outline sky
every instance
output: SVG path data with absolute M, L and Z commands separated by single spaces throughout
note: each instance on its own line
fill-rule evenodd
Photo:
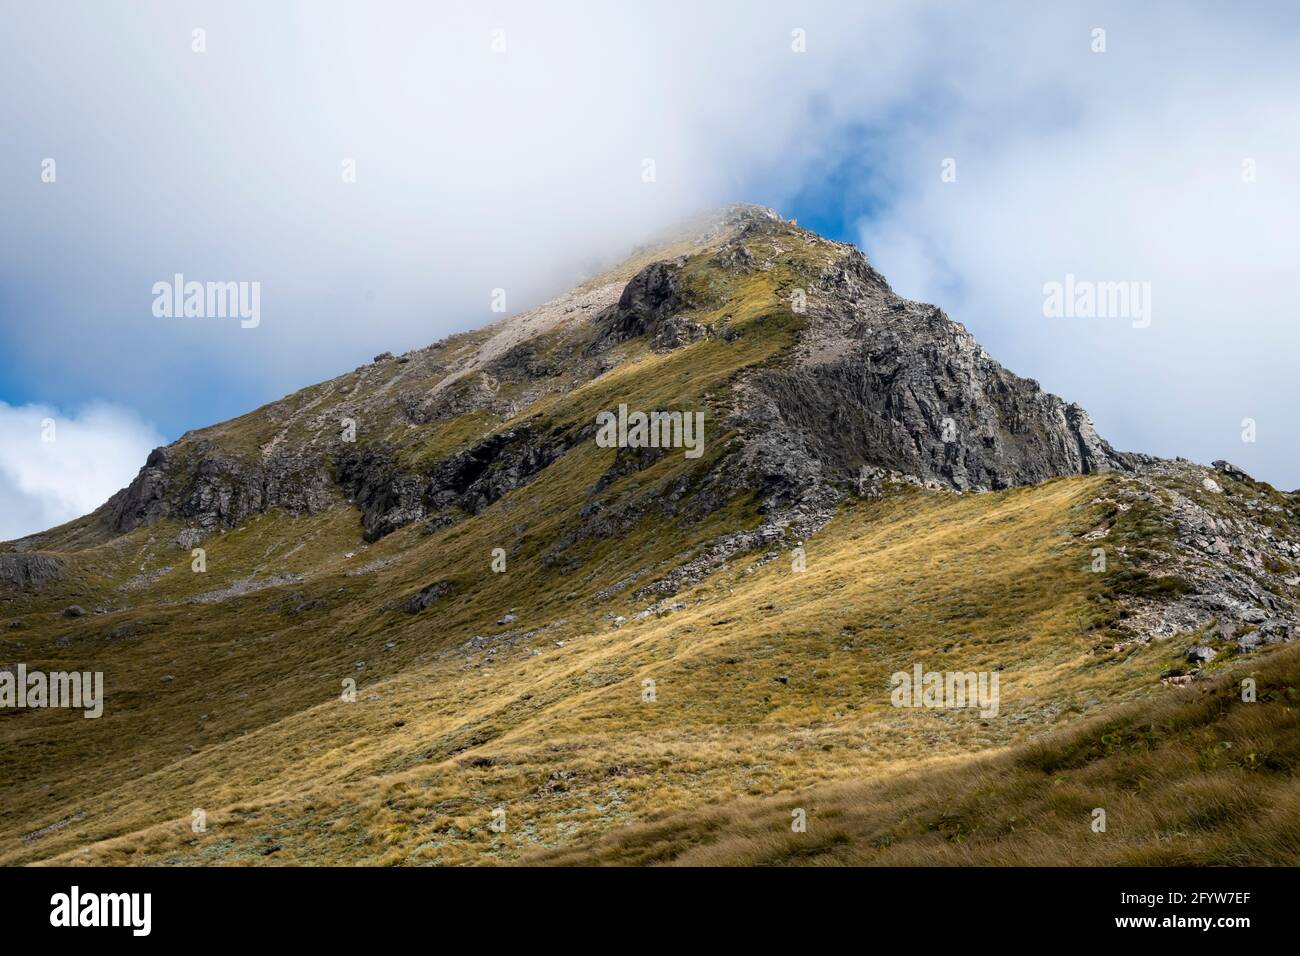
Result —
M 1300 418 L 1294 288 L 1300 149 L 1300 11 L 1292 4 L 1109 3 L 660 3 L 168 2 L 0 0 L 0 541 L 86 513 L 130 481 L 152 447 L 352 368 L 383 351 L 400 352 L 491 321 L 494 289 L 513 314 L 562 292 L 675 221 L 730 201 L 761 202 L 825 235 L 858 244 L 899 293 L 942 306 L 1008 368 L 1085 407 L 1115 447 L 1207 462 L 1223 457 L 1284 489 L 1300 488 Z M 260 284 L 258 321 L 157 315 L 154 284 L 186 280 Z M 1150 307 L 1117 315 L 1045 314 L 1046 286 L 1124 282 Z

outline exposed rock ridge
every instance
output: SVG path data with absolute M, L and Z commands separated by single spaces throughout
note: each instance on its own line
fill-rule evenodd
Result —
M 752 404 L 741 417 L 770 442 L 777 442 L 817 462 L 806 471 L 832 480 L 851 481 L 865 465 L 909 474 L 960 490 L 999 489 L 1066 475 L 1131 469 L 1130 461 L 1100 438 L 1085 410 L 1042 390 L 1037 382 L 1014 375 L 990 357 L 966 329 L 937 308 L 897 297 L 857 249 L 841 246 L 842 254 L 805 293 L 808 320 L 792 366 L 757 369 L 747 381 Z

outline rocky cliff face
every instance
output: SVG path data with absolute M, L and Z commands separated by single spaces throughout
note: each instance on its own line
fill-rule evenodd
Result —
M 331 499 L 331 479 L 319 457 L 282 451 L 251 461 L 233 455 L 210 443 L 198 442 L 178 453 L 176 446 L 155 449 L 131 484 L 112 498 L 103 508 L 103 518 L 115 532 L 127 532 L 165 518 L 179 518 L 209 532 L 219 527 L 237 527 L 253 515 L 279 507 L 293 513 L 311 513 L 323 509 Z
M 60 580 L 66 575 L 66 567 L 64 561 L 53 555 L 20 553 L 0 554 L 0 582 L 14 588 L 29 590 L 40 590 L 52 582 Z
M 752 453 L 755 480 L 768 481 L 779 474 L 773 466 L 782 453 L 804 464 L 795 469 L 805 486 L 827 481 L 849 483 L 881 470 L 897 472 L 958 490 L 1000 489 L 1066 475 L 1131 469 L 1130 461 L 1099 438 L 1085 410 L 1041 390 L 1037 383 L 1010 373 L 987 355 L 965 328 L 938 309 L 898 297 L 858 250 L 843 247 L 807 290 L 799 290 L 807 320 L 790 361 L 755 370 L 746 380 L 748 406 L 739 414 L 761 448 Z
M 864 464 L 910 474 L 960 490 L 999 489 L 1065 475 L 1129 469 L 1128 461 L 1098 437 L 1085 410 L 1041 390 L 1036 382 L 1013 375 L 988 356 L 967 330 L 936 308 L 901 299 L 891 293 L 859 253 L 850 252 L 813 288 L 797 359 L 790 368 L 764 369 L 751 379 L 756 400 L 767 405 L 783 425 L 785 433 L 802 444 L 827 474 L 849 478 Z

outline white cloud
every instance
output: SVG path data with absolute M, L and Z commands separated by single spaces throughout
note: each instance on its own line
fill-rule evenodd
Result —
M 50 406 L 33 404 L 14 407 L 0 401 L 0 533 L 0 541 L 11 540 L 61 524 L 93 510 L 131 481 L 152 449 L 166 442 L 164 438 L 130 411 L 105 404 L 93 404 L 71 415 L 62 415 Z
M 491 290 L 504 287 L 513 312 L 573 286 L 583 266 L 611 263 L 658 228 L 719 203 L 746 199 L 760 177 L 768 198 L 799 187 L 806 163 L 822 153 L 821 137 L 846 117 L 886 105 L 924 65 L 916 26 L 891 3 L 844 13 L 745 3 L 393 3 L 362 11 L 351 3 L 93 3 L 25 7 L 0 30 L 0 85 L 29 93 L 0 99 L 0 125 L 7 133 L 0 180 L 15 186 L 0 227 L 0 264 L 43 320 L 0 328 L 0 342 L 23 367 L 75 381 L 99 395 L 168 415 L 179 401 L 229 413 L 214 397 L 234 392 L 248 398 L 239 411 L 351 367 L 381 350 L 401 350 L 492 321 Z M 217 320 L 168 320 L 152 316 L 152 285 L 179 273 L 198 281 L 260 281 L 263 319 L 256 330 Z M 39 158 L 57 160 L 57 183 L 39 182 Z M 794 27 L 808 30 L 808 53 L 791 50 Z M 191 51 L 195 23 L 206 28 L 206 53 Z M 505 52 L 492 52 L 492 30 L 505 29 Z M 646 158 L 656 162 L 656 181 L 641 181 Z M 211 418 L 162 423 L 177 432 Z M 355 160 L 356 182 L 344 182 L 344 160 Z
M 492 320 L 490 290 L 505 287 L 512 312 L 566 289 L 582 267 L 608 261 L 660 225 L 705 206 L 745 199 L 770 202 L 837 189 L 872 200 L 861 244 L 900 292 L 944 306 L 1010 368 L 1087 407 L 1119 447 L 1205 459 L 1224 456 L 1282 486 L 1300 486 L 1300 428 L 1291 358 L 1300 351 L 1300 328 L 1290 321 L 1300 133 L 1292 115 L 1300 92 L 1296 15 L 1283 3 L 1223 8 L 1205 3 L 992 4 L 971 2 L 775 3 L 753 2 L 385 4 L 359 12 L 355 3 L 68 3 L 23 5 L 0 32 L 0 85 L 25 94 L 0 99 L 0 181 L 13 186 L 0 224 L 1 374 L 13 377 L 10 395 L 55 381 L 149 411 L 175 433 L 235 415 L 387 350 L 401 351 Z M 1070 272 L 1083 278 L 1152 281 L 1155 312 L 1151 329 L 1042 319 L 1041 286 Z M 150 287 L 179 271 L 191 279 L 261 281 L 262 325 L 251 331 L 230 322 L 154 319 Z M 39 158 L 58 159 L 58 184 L 39 183 Z M 1241 445 L 1241 418 L 1259 420 L 1259 443 Z M 208 31 L 206 53 L 192 53 L 189 34 L 198 23 Z M 1258 183 L 1240 183 L 1242 159 L 1257 160 Z M 957 159 L 957 183 L 940 182 L 943 158 Z M 657 182 L 641 182 L 642 159 L 656 160 Z M 1106 53 L 1090 50 L 1095 27 L 1107 30 Z M 807 52 L 791 50 L 793 29 L 806 31 Z M 356 160 L 356 183 L 342 182 L 343 160 Z M 494 28 L 505 29 L 506 51 L 491 51 Z

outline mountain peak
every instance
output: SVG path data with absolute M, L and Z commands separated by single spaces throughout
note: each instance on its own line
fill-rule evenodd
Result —
M 368 534 L 384 535 L 410 522 L 470 513 L 531 479 L 555 456 L 588 439 L 596 404 L 640 403 L 647 410 L 686 409 L 705 412 L 713 435 L 728 436 L 715 470 L 693 481 L 712 503 L 724 488 L 757 492 L 771 509 L 831 500 L 875 468 L 960 490 L 994 489 L 1131 466 L 1098 437 L 1086 413 L 1005 370 L 940 309 L 898 297 L 858 249 L 803 230 L 766 207 L 738 202 L 691 219 L 614 268 L 540 307 L 397 358 L 386 352 L 375 361 L 226 423 L 195 431 L 152 455 L 132 484 L 79 527 L 102 537 L 174 517 L 208 530 L 235 525 L 273 508 L 312 513 L 341 496 L 358 504 Z M 653 389 L 630 384 L 655 366 L 677 384 Z M 535 446 L 543 431 L 550 436 L 544 451 Z

